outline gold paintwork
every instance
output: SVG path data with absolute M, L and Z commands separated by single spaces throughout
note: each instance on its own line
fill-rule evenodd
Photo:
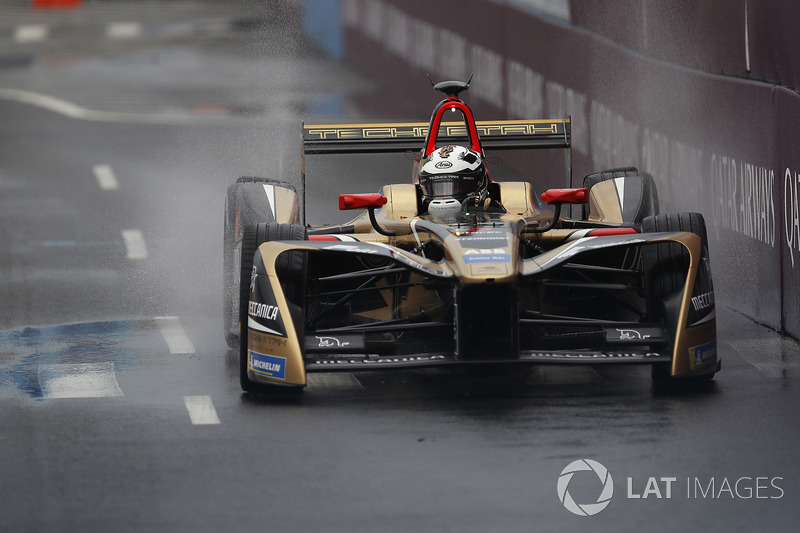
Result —
M 589 191 L 590 199 L 589 201 L 590 211 L 588 219 L 593 222 L 597 222 L 613 224 L 618 224 L 623 223 L 623 219 L 622 208 L 615 184 L 613 180 L 607 180 L 596 183 Z
M 697 234 L 689 232 L 682 232 L 671 236 L 647 241 L 648 243 L 671 242 L 677 242 L 686 247 L 690 255 L 690 264 L 683 292 L 680 310 L 680 315 L 676 330 L 672 358 L 671 375 L 675 376 L 698 375 L 710 372 L 716 369 L 716 360 L 695 370 L 689 348 L 706 344 L 716 339 L 716 320 L 712 319 L 699 325 L 691 328 L 687 325 L 691 303 L 692 292 L 701 260 L 701 239 Z M 544 267 L 560 255 L 566 252 L 576 241 L 564 243 L 557 247 L 531 259 L 524 264 L 521 275 L 533 274 L 538 269 Z M 552 238 L 566 239 L 572 230 L 552 230 L 543 235 L 549 239 L 552 232 Z
M 499 182 L 501 201 L 508 213 L 522 217 L 533 217 L 542 213 L 536 206 L 537 204 L 533 196 L 534 192 L 532 185 L 527 182 Z
M 299 224 L 300 220 L 297 194 L 293 191 L 284 187 L 274 186 L 275 196 L 275 217 L 277 223 Z
M 275 266 L 275 262 L 281 250 L 274 250 L 281 244 L 269 242 L 261 245 L 262 258 L 272 258 L 271 261 L 264 260 L 264 266 L 283 321 L 287 336 L 284 338 L 249 329 L 248 338 L 248 377 L 254 381 L 265 381 L 293 385 L 306 385 L 306 377 L 305 366 L 302 359 L 302 349 L 299 338 L 290 314 L 288 305 L 277 277 Z M 286 358 L 285 380 L 255 375 L 251 366 L 249 353 L 251 350 L 264 354 L 273 355 Z M 293 247 L 290 245 L 283 245 L 285 250 Z M 281 343 L 278 339 L 284 339 L 286 343 Z
M 433 320 L 438 320 L 443 319 L 446 314 L 446 310 L 439 299 L 435 298 L 435 294 L 421 286 L 411 286 L 400 300 L 400 310 L 398 318 L 404 318 L 420 312 L 424 309 L 425 313 Z M 409 278 L 409 283 L 421 283 L 425 278 L 420 273 L 412 272 Z
M 383 193 L 387 198 L 387 204 L 381 209 L 381 213 L 385 218 L 389 218 L 397 220 L 407 220 L 417 216 L 417 194 L 415 185 L 411 184 L 401 184 L 397 185 L 388 185 L 383 187 Z
M 412 184 L 395 184 L 382 187 L 382 194 L 387 198 L 387 202 L 376 214 L 376 219 L 382 226 L 390 226 L 397 221 L 404 225 L 417 216 L 417 204 L 416 187 Z M 389 244 L 390 240 L 374 231 L 366 210 L 361 215 L 342 225 L 353 225 L 360 241 L 369 242 L 383 242 Z
M 696 373 L 691 360 L 690 348 L 707 343 L 715 339 L 716 335 L 716 319 L 692 328 L 687 328 L 692 292 L 701 260 L 701 249 L 702 245 L 701 238 L 694 233 L 686 232 L 665 240 L 680 242 L 686 247 L 690 255 L 690 264 L 684 289 L 674 346 L 671 372 L 671 376 L 683 376 L 693 374 L 702 374 L 715 369 L 716 360 L 710 365 L 705 365 Z
M 574 242 L 576 230 L 553 229 L 546 233 L 524 235 L 550 250 L 523 263 L 519 258 L 519 240 L 512 238 L 498 251 L 508 255 L 509 261 L 468 263 L 455 233 L 443 235 L 446 260 L 438 263 L 398 248 L 392 248 L 393 257 L 400 262 L 419 265 L 446 277 L 456 277 L 462 284 L 514 282 L 517 276 L 531 273 L 566 251 Z M 268 278 L 287 331 L 286 339 L 250 329 L 248 349 L 286 358 L 286 380 L 253 376 L 252 369 L 248 372 L 251 379 L 285 384 L 306 385 L 306 376 L 301 344 L 291 319 L 287 304 L 276 275 L 274 260 L 282 252 L 288 250 L 318 250 L 300 243 L 267 242 L 260 247 L 262 257 L 274 259 L 265 262 Z M 689 250 L 690 264 L 682 298 L 672 357 L 671 375 L 678 376 L 708 373 L 716 362 L 694 369 L 690 349 L 710 342 L 716 338 L 716 323 L 714 319 L 692 328 L 687 327 L 692 292 L 701 260 L 701 238 L 694 233 L 683 232 L 649 242 L 679 242 Z M 420 229 L 416 234 L 410 232 L 410 223 L 418 217 L 416 186 L 412 184 L 386 185 L 382 191 L 389 201 L 376 214 L 377 222 L 385 228 L 397 230 L 398 236 L 388 237 L 374 231 L 366 213 L 361 214 L 349 223 L 355 226 L 355 236 L 358 241 L 396 246 L 414 247 L 421 241 L 433 238 Z M 550 215 L 538 209 L 531 184 L 525 182 L 499 183 L 502 201 L 508 213 L 499 217 L 501 221 L 517 223 L 521 229 L 525 224 L 548 219 Z M 380 291 L 388 307 L 377 311 L 375 318 L 391 319 L 392 308 L 397 307 L 400 316 L 409 316 L 424 308 L 426 312 L 437 312 L 437 301 L 420 286 L 409 289 L 398 303 L 390 291 Z M 619 201 L 613 180 L 595 184 L 590 191 L 591 214 L 598 222 L 622 222 Z M 276 186 L 276 204 L 290 208 L 277 210 L 278 221 L 296 223 L 299 216 L 296 193 Z M 423 279 L 421 274 L 412 271 L 412 278 Z
M 706 344 L 716 337 L 716 320 L 712 320 L 702 324 L 685 330 L 685 343 L 688 347 L 686 351 L 686 358 L 689 364 L 689 370 L 693 373 L 697 370 L 696 374 L 715 368 L 715 361 L 711 364 L 705 364 L 700 367 L 695 367 L 690 348 Z
M 489 255 L 508 256 L 508 261 L 470 263 L 466 262 L 467 252 L 457 242 L 457 236 L 450 234 L 444 240 L 446 262 L 452 267 L 460 282 L 464 284 L 483 283 L 488 281 L 497 283 L 512 282 L 516 279 L 519 260 L 519 240 L 509 235 L 505 246 L 494 249 L 488 249 L 476 255 L 480 256 L 482 254 Z
M 318 251 L 317 249 L 304 245 L 307 241 L 287 242 L 276 241 L 263 243 L 259 248 L 262 258 L 272 257 L 272 261 L 264 261 L 269 282 L 288 336 L 285 338 L 260 332 L 250 329 L 248 336 L 248 350 L 286 358 L 285 380 L 255 375 L 248 363 L 248 376 L 251 380 L 301 386 L 306 384 L 306 374 L 302 354 L 302 347 L 292 320 L 287 303 L 276 275 L 275 260 L 282 252 L 289 250 L 299 250 Z M 395 256 L 403 255 L 424 266 L 441 271 L 443 275 L 452 276 L 454 272 L 444 264 L 438 264 L 426 259 L 396 250 Z M 406 298 L 404 312 L 411 314 L 419 312 L 419 304 L 426 304 L 433 309 L 430 298 L 420 298 L 418 294 L 409 293 Z M 386 243 L 387 237 L 374 234 Z M 358 243 L 343 243 L 342 245 L 357 245 Z M 391 314 L 391 308 L 386 309 Z
M 421 228 L 416 236 L 408 234 L 408 226 L 412 219 L 417 217 L 417 205 L 416 186 L 412 184 L 384 186 L 383 193 L 389 201 L 376 214 L 376 220 L 383 228 L 396 230 L 400 235 L 393 237 L 386 237 L 375 232 L 365 212 L 348 223 L 353 225 L 359 241 L 396 245 L 400 243 L 414 245 L 417 239 L 427 240 L 425 232 Z M 396 250 L 396 254 L 405 255 L 416 262 L 427 261 L 433 269 L 443 272 L 452 271 L 462 283 L 505 282 L 511 281 L 517 276 L 519 256 L 519 243 L 517 239 L 510 239 L 505 253 L 510 257 L 509 262 L 487 263 L 466 263 L 456 235 L 448 234 L 444 238 L 446 261 L 441 264 L 431 262 L 400 250 Z M 523 225 L 525 221 L 547 219 L 549 215 L 545 214 L 536 207 L 531 184 L 527 182 L 499 182 L 501 201 L 509 213 L 498 217 L 502 220 Z

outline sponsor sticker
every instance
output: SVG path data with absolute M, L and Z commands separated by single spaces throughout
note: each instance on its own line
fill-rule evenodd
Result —
M 651 337 L 651 335 L 645 333 L 644 335 L 640 330 L 630 329 L 615 329 L 619 334 L 618 338 L 621 340 L 630 340 L 647 339 Z
M 248 323 L 248 327 L 262 332 L 285 337 L 286 333 L 281 317 L 278 306 L 273 304 L 266 304 L 258 302 L 250 301 L 248 308 L 249 318 Z
M 285 380 L 286 362 L 286 358 L 259 353 L 251 350 L 250 353 L 250 366 L 253 372 L 259 375 L 276 379 Z
M 314 335 L 305 338 L 305 350 L 308 352 L 317 352 L 328 353 L 345 352 L 350 353 L 363 351 L 365 348 L 364 335 L 360 333 L 358 334 L 342 334 L 334 336 L 324 336 Z
M 692 297 L 691 300 L 694 310 L 699 312 L 713 306 L 715 302 L 714 295 L 714 291 L 709 292 L 705 293 Z
M 524 359 L 624 359 L 629 358 L 636 359 L 661 358 L 663 355 L 658 352 L 612 352 L 608 353 L 594 352 L 531 352 L 525 355 Z
M 377 364 L 375 365 L 386 364 L 413 363 L 444 360 L 447 358 L 442 355 L 433 355 L 431 356 L 413 356 L 391 357 L 383 357 L 368 359 L 327 359 L 315 361 L 316 364 L 323 365 L 362 365 Z
M 637 327 L 633 328 L 605 328 L 606 341 L 611 343 L 632 344 L 641 344 L 646 340 L 645 344 L 664 340 L 665 334 L 661 328 Z
M 712 363 L 717 358 L 717 349 L 716 340 L 702 345 L 691 347 L 689 348 L 690 356 L 690 362 L 693 369 Z
M 457 237 L 456 240 L 461 247 L 467 249 L 483 249 L 508 248 L 508 241 L 506 235 L 494 236 L 482 236 Z
M 255 266 L 251 278 L 251 295 L 248 304 L 248 317 L 247 326 L 252 329 L 265 333 L 282 336 L 286 337 L 286 331 L 279 307 L 272 289 L 271 283 L 266 275 L 258 275 Z
M 504 248 L 484 249 L 479 249 L 467 249 L 463 254 L 464 263 L 506 263 L 510 262 L 510 256 Z
M 253 317 L 260 318 L 273 321 L 277 319 L 279 314 L 279 310 L 278 306 L 249 301 L 249 315 Z
M 450 145 L 441 148 L 439 152 L 439 156 L 443 158 L 447 158 L 453 151 L 455 147 L 456 146 Z
M 488 276 L 507 275 L 510 267 L 506 264 L 494 263 L 477 263 L 470 265 L 470 271 L 473 276 Z
M 340 340 L 339 338 L 333 337 L 325 337 L 315 336 L 318 341 L 318 347 L 337 347 L 346 346 L 350 345 L 350 342 Z

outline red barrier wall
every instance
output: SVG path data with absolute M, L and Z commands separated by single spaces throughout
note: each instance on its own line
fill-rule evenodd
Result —
M 632 164 L 655 175 L 663 211 L 701 211 L 708 222 L 718 299 L 763 323 L 800 337 L 800 94 L 764 79 L 798 88 L 800 32 L 793 32 L 790 20 L 800 20 L 800 7 L 786 0 L 756 3 L 752 0 L 712 3 L 687 0 L 618 0 L 606 2 L 570 1 L 571 23 L 543 16 L 510 3 L 485 0 L 450 0 L 437 2 L 434 10 L 426 0 L 341 0 L 346 58 L 386 84 L 383 96 L 361 98 L 360 105 L 382 117 L 425 117 L 437 100 L 426 79 L 467 79 L 473 71 L 476 75 L 466 97 L 479 118 L 533 118 L 572 115 L 576 182 L 592 171 Z M 526 174 L 538 189 L 564 184 L 555 166 L 527 167 Z

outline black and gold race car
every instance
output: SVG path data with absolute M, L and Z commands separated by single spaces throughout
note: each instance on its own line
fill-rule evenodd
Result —
M 226 201 L 225 260 L 225 334 L 230 345 L 239 349 L 241 386 L 247 391 L 306 386 L 308 372 L 467 366 L 478 371 L 514 365 L 563 364 L 648 364 L 656 381 L 711 379 L 717 370 L 715 305 L 704 220 L 699 213 L 660 214 L 653 177 L 634 168 L 614 169 L 586 176 L 582 188 L 550 189 L 538 197 L 529 181 L 493 181 L 486 163 L 486 149 L 564 149 L 569 160 L 571 141 L 570 119 L 477 122 L 461 96 L 470 83 L 449 80 L 434 86 L 446 96 L 435 108 L 429 123 L 303 125 L 303 154 L 376 153 L 414 150 L 413 182 L 385 186 L 377 193 L 340 195 L 339 208 L 362 211 L 355 219 L 337 226 L 311 227 L 302 224 L 305 176 L 300 197 L 289 183 L 246 177 L 229 187 Z M 562 217 L 563 205 L 580 204 L 578 217 Z M 461 120 L 445 121 L 446 112 Z

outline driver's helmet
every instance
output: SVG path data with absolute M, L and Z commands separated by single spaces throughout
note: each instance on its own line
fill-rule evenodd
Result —
M 469 197 L 478 198 L 485 196 L 488 183 L 488 178 L 484 161 L 479 153 L 462 146 L 449 145 L 437 149 L 424 160 L 419 173 L 418 182 L 421 189 L 424 202 L 430 212 L 430 206 L 457 204 L 460 209 L 462 203 Z

